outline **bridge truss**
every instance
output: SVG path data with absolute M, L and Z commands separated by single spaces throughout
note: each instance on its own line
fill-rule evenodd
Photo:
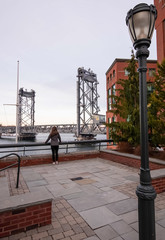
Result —
M 96 125 L 93 120 L 93 116 L 98 114 L 100 110 L 98 104 L 98 100 L 99 96 L 97 91 L 97 87 L 98 83 L 96 74 L 94 73 L 89 69 L 90 70 L 86 70 L 83 68 L 78 68 L 78 73 L 77 78 L 78 76 L 77 85 L 77 138 L 82 138 L 80 137 L 89 138 L 93 138 L 93 132 L 96 127 Z
M 34 126 L 35 118 L 34 120 L 35 108 L 35 92 L 36 91 L 32 90 L 29 92 L 25 90 L 24 92 L 23 88 L 20 88 L 19 92 L 19 96 L 18 113 L 18 135 L 20 139 L 29 138 L 34 138 L 35 136 L 35 130 Z

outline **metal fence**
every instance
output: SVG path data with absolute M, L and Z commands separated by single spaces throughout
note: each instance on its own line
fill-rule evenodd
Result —
M 1 157 L 5 154 L 13 153 L 17 153 L 21 156 L 35 155 L 39 154 L 43 154 L 50 153 L 50 143 L 46 144 L 42 143 L 29 143 L 23 144 L 19 143 L 15 144 L 1 144 L 0 147 L 0 157 Z M 66 154 L 70 152 L 90 151 L 91 150 L 100 150 L 107 147 L 107 143 L 112 144 L 113 144 L 113 141 L 111 140 L 88 140 L 86 141 L 72 141 L 62 142 L 59 146 L 59 153 L 64 153 Z

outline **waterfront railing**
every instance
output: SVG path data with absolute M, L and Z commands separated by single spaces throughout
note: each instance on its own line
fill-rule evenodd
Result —
M 15 153 L 19 153 L 19 155 L 24 156 L 33 155 L 50 153 L 50 143 L 46 144 L 42 142 L 43 143 L 23 143 L 19 142 L 21 143 L 9 144 L 0 144 L 0 156 L 3 156 L 3 154 Z M 107 147 L 107 144 L 113 144 L 113 141 L 111 140 L 88 140 L 84 141 L 68 141 L 62 142 L 59 146 L 59 153 L 63 153 L 67 154 L 71 152 L 76 152 L 94 150 L 100 150 Z
M 2 157 L 0 157 L 0 160 L 4 158 L 6 158 L 12 156 L 16 156 L 17 158 L 17 162 L 13 163 L 10 165 L 4 168 L 0 169 L 0 172 L 4 171 L 14 166 L 18 165 L 17 176 L 16 188 L 20 187 L 19 186 L 19 182 L 20 170 L 21 159 L 19 155 L 15 153 L 11 153 Z

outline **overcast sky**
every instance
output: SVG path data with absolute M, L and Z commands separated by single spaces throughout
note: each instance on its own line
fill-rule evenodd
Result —
M 49 124 L 76 123 L 76 93 L 77 69 L 80 67 L 93 70 L 97 75 L 99 83 L 98 87 L 100 114 L 106 114 L 106 80 L 105 73 L 109 67 L 116 58 L 130 58 L 132 45 L 125 22 L 125 18 L 129 9 L 140 3 L 140 0 L 120 0 L 116 1 L 110 0 L 0 0 L 0 79 L 1 83 L 0 88 L 0 123 L 4 125 L 15 124 L 16 112 L 15 106 L 4 106 L 3 104 L 16 104 L 17 62 L 19 59 L 20 73 L 20 86 L 29 91 L 32 89 L 36 91 L 35 106 L 35 124 Z M 151 46 L 149 59 L 157 59 L 156 46 L 156 33 L 154 32 Z M 152 0 L 145 0 L 144 3 L 153 4 Z

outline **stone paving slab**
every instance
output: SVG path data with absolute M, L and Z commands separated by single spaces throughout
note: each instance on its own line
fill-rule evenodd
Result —
M 29 182 L 30 181 L 42 180 L 43 178 L 41 174 L 34 172 L 31 168 L 31 171 L 28 171 L 28 172 L 24 170 L 23 169 L 22 173 L 24 177 L 25 181 Z
M 47 185 L 48 184 L 47 181 L 46 181 L 43 179 L 39 180 L 31 181 L 27 181 L 27 184 L 29 188 L 34 187 Z
M 127 176 L 126 175 L 125 179 L 133 181 L 137 183 L 139 180 L 139 176 L 131 175 Z
M 110 203 L 116 202 L 117 200 L 117 202 L 122 200 L 130 198 L 127 196 L 127 195 L 113 189 L 114 190 L 110 191 L 96 194 L 105 200 L 107 204 Z
M 120 221 L 112 223 L 111 222 L 111 227 L 119 234 L 117 235 L 122 235 L 128 233 L 132 231 L 132 227 L 130 226 L 122 220 L 120 220 Z
M 80 187 L 73 187 L 71 188 L 66 188 L 68 189 L 64 188 L 61 188 L 61 190 L 56 190 L 56 189 L 52 191 L 51 189 L 51 192 L 54 197 L 59 197 L 72 194 L 81 192 L 82 191 L 78 188 Z
M 93 208 L 85 211 L 80 212 L 81 215 L 86 221 L 92 229 L 95 229 L 104 226 L 113 222 L 115 222 L 121 219 L 122 218 L 118 216 L 113 213 L 104 206 L 100 206 L 102 207 Z
M 118 236 L 118 235 L 112 227 L 108 225 L 107 225 L 105 226 L 104 226 L 95 230 L 95 232 L 99 238 L 100 239 L 104 240 L 108 240 L 113 239 Z
M 52 195 L 45 189 L 42 191 L 37 192 L 33 193 L 29 193 L 31 192 L 25 194 L 17 195 L 10 197 L 9 197 L 4 200 L 5 199 L 0 199 L 0 212 L 3 212 L 5 210 L 7 211 L 12 209 L 12 210 L 14 209 L 28 206 L 32 204 L 37 204 L 49 201 L 53 200 L 52 199 Z
M 101 240 L 97 237 L 95 236 L 91 236 L 93 237 L 86 238 L 86 240 Z
M 164 240 L 165 238 L 165 228 L 164 228 L 158 224 L 156 224 L 156 240 Z
M 81 190 L 82 191 L 87 194 L 92 196 L 94 194 L 100 193 L 103 191 L 99 188 L 101 187 L 96 187 L 95 184 L 90 184 L 92 185 L 79 186 L 79 187 Z
M 109 209 L 114 213 L 117 215 L 119 215 L 130 212 L 136 210 L 137 210 L 138 206 L 138 201 L 135 199 L 125 199 L 127 200 L 118 201 L 110 204 L 106 206 Z
M 95 195 L 89 196 L 85 196 L 83 197 L 70 200 L 67 201 L 72 205 L 72 208 L 73 206 L 75 210 L 76 208 L 76 211 L 80 212 L 84 210 L 88 210 L 89 209 L 94 208 L 105 205 L 106 203 L 107 205 L 107 201 L 96 194 Z
M 8 186 L 8 180 L 6 176 L 2 177 L 0 177 L 0 189 L 1 193 L 0 191 L 1 197 L 2 200 L 5 199 L 10 196 L 10 194 Z
M 65 196 L 63 197 L 67 200 L 76 199 L 78 198 L 81 199 L 85 197 L 86 195 L 86 197 L 91 195 L 83 191 L 78 191 L 80 192 L 73 193 Z
M 165 228 L 165 219 L 164 219 L 157 221 L 157 223 L 161 226 Z
M 129 212 L 128 212 L 124 214 L 123 213 L 121 217 L 127 224 L 131 224 L 137 221 L 138 221 L 138 214 L 137 210 Z
M 122 235 L 122 238 L 125 240 L 139 240 L 139 236 L 137 232 L 136 231 L 132 231 L 128 233 Z
M 123 238 L 119 237 L 117 237 L 112 240 L 123 240 Z

